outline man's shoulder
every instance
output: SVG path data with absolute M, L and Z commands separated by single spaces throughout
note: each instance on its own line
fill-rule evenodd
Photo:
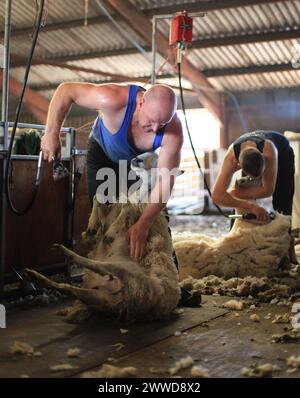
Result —
M 183 131 L 181 122 L 177 115 L 175 114 L 171 121 L 165 126 L 164 132 L 164 136 L 162 144 L 162 147 L 165 146 L 169 148 L 173 147 L 176 151 L 181 149 L 180 148 L 182 147 L 183 143 Z
M 108 107 L 113 107 L 115 111 L 116 110 L 124 108 L 127 104 L 128 103 L 128 99 L 129 85 L 111 84 L 107 84 L 106 86 L 105 84 L 106 94 L 106 99 Z
M 225 157 L 231 158 L 229 157 L 235 158 L 234 143 L 234 142 L 230 144 L 225 155 Z
M 122 97 L 128 94 L 130 86 L 129 84 L 122 84 L 110 83 L 106 85 L 105 85 L 108 91 L 110 91 L 112 95 L 118 95 Z
M 267 139 L 265 141 L 263 154 L 264 154 L 265 157 L 271 157 L 271 158 L 277 155 L 277 149 L 275 145 L 271 140 Z
M 165 133 L 175 135 L 179 137 L 183 136 L 183 130 L 182 123 L 177 114 L 175 114 L 172 119 L 165 127 Z
M 173 117 L 169 123 L 165 126 L 165 132 L 172 133 L 178 135 L 178 136 L 183 135 L 183 132 L 182 123 L 180 119 L 177 114 L 176 112 Z
M 223 163 L 223 167 L 231 170 L 236 168 L 237 159 L 234 151 L 234 146 L 232 143 L 228 148 L 226 153 L 224 157 Z

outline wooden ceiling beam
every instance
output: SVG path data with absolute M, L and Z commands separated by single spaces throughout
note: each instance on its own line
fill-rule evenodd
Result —
M 297 69 L 290 63 L 282 63 L 284 64 L 262 65 L 253 65 L 245 67 L 225 68 L 208 70 L 204 72 L 205 76 L 209 78 L 218 77 L 232 76 L 237 75 L 241 75 L 256 74 L 267 73 L 287 71 L 296 71 Z
M 27 85 L 24 97 L 24 104 L 27 108 L 42 124 L 46 123 L 47 114 L 49 102 L 45 97 L 38 93 L 33 90 Z M 9 83 L 9 93 L 16 97 L 20 96 L 22 89 L 22 84 L 10 76 Z M 0 69 L 0 85 L 2 86 L 3 75 L 3 71 Z

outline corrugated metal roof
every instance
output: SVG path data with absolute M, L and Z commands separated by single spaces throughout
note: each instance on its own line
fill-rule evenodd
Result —
M 148 60 L 141 54 L 135 55 L 125 55 L 112 57 L 96 58 L 91 59 L 68 62 L 69 65 L 74 65 L 78 67 L 87 68 L 108 73 L 112 73 L 127 76 L 131 76 L 134 78 L 150 76 L 152 66 L 150 53 Z M 47 83 L 59 84 L 63 81 L 72 81 L 76 80 L 85 81 L 105 80 L 106 76 L 87 72 L 80 72 L 54 66 L 40 65 L 32 65 L 29 77 L 29 84 L 34 85 L 49 84 Z M 20 81 L 23 79 L 24 71 L 24 67 L 19 67 L 11 69 L 11 73 L 14 78 Z M 165 61 L 161 56 L 157 56 L 157 70 Z M 170 66 L 166 66 L 163 73 L 172 72 Z
M 285 40 L 277 42 L 267 42 L 218 47 L 193 50 L 189 51 L 188 59 L 196 66 L 202 70 L 222 68 L 237 67 L 256 65 L 262 65 L 286 63 L 291 62 L 293 56 L 293 52 L 296 40 Z
M 291 0 L 244 7 L 222 9 L 208 12 L 204 18 L 194 18 L 194 36 L 195 40 L 259 33 L 299 29 L 300 13 L 300 0 Z M 295 53 L 295 46 L 299 41 L 295 39 L 195 49 L 191 48 L 188 52 L 188 59 L 198 70 L 208 70 L 239 67 L 250 67 L 254 65 L 273 65 L 290 63 Z M 36 58 L 49 58 L 53 61 L 57 57 L 123 49 L 133 46 L 127 38 L 123 35 L 108 21 L 101 24 L 75 27 L 64 30 L 48 31 L 41 32 L 35 54 Z M 300 72 L 296 70 L 279 72 L 212 77 L 208 79 L 217 89 L 248 90 L 263 88 L 300 86 Z M 149 75 L 151 71 L 151 59 L 145 59 L 141 53 L 120 56 L 88 58 L 70 62 L 72 65 L 129 76 L 136 78 Z M 107 78 L 91 73 L 73 71 L 45 65 L 33 65 L 30 75 L 30 84 L 37 86 L 57 85 L 63 81 L 103 81 Z M 84 18 L 84 0 L 57 0 L 49 2 L 47 24 L 65 21 L 78 20 Z M 35 14 L 35 1 L 19 0 L 13 2 L 12 19 L 14 28 L 32 27 Z M 134 5 L 142 9 L 148 9 L 177 4 L 179 10 L 184 8 L 184 3 L 190 3 L 192 0 L 130 0 Z M 12 36 L 12 53 L 27 56 L 30 46 L 29 37 Z M 133 40 L 144 46 L 145 42 L 124 22 L 118 21 L 120 27 L 130 34 Z M 104 15 L 96 2 L 89 1 L 88 17 L 92 17 Z M 23 77 L 24 68 L 12 68 L 12 76 L 21 82 Z M 168 36 L 169 21 L 161 21 L 158 26 Z M 0 13 L 3 14 L 5 0 L 0 0 Z M 163 62 L 163 58 L 158 56 L 157 67 Z M 170 65 L 164 71 L 170 71 Z
M 300 19 L 300 1 L 297 0 L 280 3 L 268 3 L 250 6 L 224 9 L 207 12 L 204 17 L 196 17 L 193 21 L 193 33 L 195 38 L 200 37 L 204 37 L 208 38 L 263 32 L 274 30 L 276 31 L 281 30 L 298 28 Z M 169 30 L 169 22 L 163 20 L 159 22 L 160 29 L 167 35 Z M 185 7 L 179 7 L 180 10 Z
M 79 80 L 83 81 L 85 77 L 80 78 L 78 73 L 73 71 L 51 66 L 43 65 L 32 65 L 28 81 L 28 85 L 35 85 L 55 83 L 58 85 L 62 82 L 67 81 L 75 81 Z M 24 68 L 18 67 L 20 68 L 14 68 L 11 73 L 12 77 L 19 81 L 22 81 L 24 77 Z
M 85 14 L 84 7 L 84 0 L 49 0 L 48 4 L 47 23 L 62 21 L 65 21 L 83 18 Z M 25 27 L 33 25 L 36 13 L 36 4 L 35 0 L 18 0 L 16 1 L 12 1 L 12 23 L 13 27 Z M 103 14 L 99 8 L 100 7 L 95 7 L 94 1 L 89 1 L 88 13 L 88 17 L 90 17 Z M 0 0 L 0 15 L 4 17 L 5 0 Z
M 222 77 L 216 77 L 208 79 L 214 87 L 221 89 L 232 91 L 246 91 L 272 88 L 276 88 L 291 87 L 299 86 L 300 78 L 300 70 L 296 69 L 291 71 L 276 72 L 256 74 L 250 75 L 241 75 Z
M 98 25 L 92 25 L 86 27 L 82 26 L 65 30 L 61 30 L 45 32 L 41 31 L 35 53 L 36 57 L 48 57 L 55 54 L 57 56 L 63 55 L 78 54 L 95 51 L 96 50 L 103 51 L 124 48 L 132 45 L 126 37 L 120 33 L 116 31 L 115 27 L 109 22 Z M 12 36 L 12 51 L 21 55 L 27 55 L 31 44 L 30 36 L 26 41 L 24 37 L 16 36 Z M 140 39 L 138 35 L 123 22 L 119 22 L 120 27 L 128 32 L 133 39 L 138 43 L 143 46 L 144 42 Z

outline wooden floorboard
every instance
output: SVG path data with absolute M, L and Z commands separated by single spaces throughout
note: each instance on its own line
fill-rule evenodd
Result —
M 136 351 L 174 335 L 174 331 L 183 331 L 188 330 L 223 315 L 229 311 L 213 305 L 215 301 L 224 301 L 228 298 L 214 297 L 207 297 L 202 308 L 185 308 L 183 314 L 174 316 L 167 320 L 148 323 L 139 323 L 127 325 L 123 323 L 95 322 L 82 325 L 74 325 L 66 323 L 63 319 L 55 314 L 58 308 L 68 305 L 65 303 L 44 308 L 25 310 L 20 310 L 8 315 L 7 329 L 1 329 L 0 350 L 0 377 L 19 377 L 23 374 L 33 377 L 71 377 L 96 366 L 100 365 L 110 357 L 117 358 Z M 23 341 L 33 346 L 35 350 L 43 353 L 40 357 L 8 354 L 8 350 L 15 341 Z M 50 366 L 68 362 L 77 368 L 66 371 L 51 372 Z M 67 350 L 74 347 L 80 348 L 80 358 L 68 358 L 66 354 Z M 120 329 L 127 329 L 128 333 L 122 334 Z M 118 349 L 121 343 L 123 348 Z

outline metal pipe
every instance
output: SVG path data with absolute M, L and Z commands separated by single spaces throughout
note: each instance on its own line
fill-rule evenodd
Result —
M 14 160 L 32 160 L 36 161 L 39 160 L 39 155 L 12 155 L 11 159 Z M 63 162 L 64 161 L 69 161 L 70 159 L 71 158 L 67 156 L 65 157 L 61 157 L 61 159 L 59 159 Z
M 152 19 L 152 69 L 151 80 L 151 84 L 154 85 L 156 81 L 156 61 L 157 45 L 156 36 L 157 24 L 157 20 L 155 15 Z
M 34 124 L 28 123 L 18 123 L 18 127 L 21 128 L 33 128 L 43 130 L 45 130 L 45 125 Z M 60 129 L 61 132 L 65 132 L 70 133 L 70 128 L 66 127 Z M 13 127 L 14 123 L 12 122 L 7 122 L 8 127 Z M 0 121 L 0 125 L 3 126 L 4 124 L 4 122 L 2 121 Z
M 5 156 L 4 154 L 0 154 L 0 170 L 2 178 L 2 182 L 0 184 L 1 206 L 0 211 L 1 211 L 0 218 L 0 298 L 2 294 L 4 289 L 5 269 L 5 232 L 6 210 L 6 201 L 3 180 L 4 182 L 5 170 Z
M 160 19 L 169 19 L 173 18 L 176 13 L 172 13 L 174 14 L 158 14 L 153 16 L 153 18 Z M 204 17 L 206 14 L 203 12 L 197 12 L 195 13 L 188 13 L 188 16 L 193 17 Z M 178 10 L 178 12 L 181 12 L 181 10 Z M 184 7 L 184 4 L 183 5 Z
M 6 0 L 5 7 L 5 23 L 4 46 L 4 67 L 3 76 L 2 99 L 2 104 L 1 117 L 3 121 L 3 138 L 2 146 L 5 151 L 7 151 L 8 145 L 8 104 L 9 82 L 10 47 L 11 25 L 11 12 L 12 0 Z M 1 162 L 0 167 L 2 180 L 0 187 L 1 202 L 0 215 L 0 297 L 4 291 L 5 275 L 5 242 L 6 208 L 6 199 L 4 186 L 6 162 L 6 154 L 4 153 L 0 161 Z M 1 141 L 0 143 L 0 149 L 1 147 Z M 1 168 L 2 163 L 2 170 Z
M 11 10 L 12 0 L 6 0 L 5 7 L 5 20 L 4 43 L 4 65 L 3 76 L 2 99 L 2 107 L 1 118 L 4 122 L 3 129 L 3 149 L 7 151 L 8 145 L 8 128 L 7 124 L 8 120 L 8 107 L 9 85 L 9 79 L 10 57 L 10 46 L 11 24 Z
M 68 217 L 67 224 L 68 228 L 67 237 L 67 244 L 69 247 L 73 247 L 73 236 L 74 206 L 75 202 L 74 201 L 75 193 L 74 188 L 75 190 L 75 153 L 76 133 L 76 129 L 70 129 L 70 155 L 69 170 L 70 174 L 69 178 L 68 197 Z

